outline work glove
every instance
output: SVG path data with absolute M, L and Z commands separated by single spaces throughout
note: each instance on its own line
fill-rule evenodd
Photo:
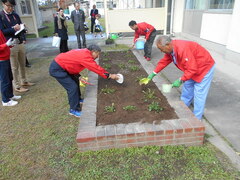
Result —
M 10 47 L 8 46 L 13 46 L 14 44 L 14 42 L 11 37 L 6 43 L 7 46 Z
M 182 85 L 183 81 L 181 79 L 177 79 L 177 80 L 173 82 L 172 87 L 180 87 Z
M 144 78 L 139 81 L 139 83 L 140 85 L 145 84 L 145 85 L 149 83 L 153 78 L 155 75 L 156 77 L 156 73 L 152 72 L 147 78 Z

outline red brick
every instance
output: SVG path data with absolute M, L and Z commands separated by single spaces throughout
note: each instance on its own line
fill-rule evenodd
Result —
M 130 138 L 135 137 L 135 134 L 127 134 L 127 138 Z
M 155 141 L 164 140 L 165 138 L 165 136 L 155 136 Z
M 199 133 L 196 133 L 196 136 L 204 136 L 205 133 L 203 132 Z
M 128 139 L 127 138 L 126 143 L 135 143 L 136 141 L 136 139 Z
M 145 136 L 145 132 L 141 133 L 136 133 L 136 135 L 135 133 L 136 137 L 140 137 Z
M 120 135 L 118 135 L 117 134 L 116 139 L 126 139 L 126 135 L 124 134 Z
M 146 141 L 146 138 L 144 137 L 139 137 L 135 139 L 138 141 L 136 142 L 142 142 Z
M 150 136 L 154 136 L 155 132 L 153 131 L 149 132 L 146 132 L 146 135 Z
M 173 135 L 167 135 L 169 136 L 165 136 L 165 139 L 173 139 Z
M 82 143 L 86 142 L 95 141 L 96 140 L 95 133 L 96 132 L 80 132 L 82 133 L 78 133 L 77 136 L 77 142 Z
M 198 131 L 196 132 L 201 131 L 205 131 L 205 127 L 198 127 L 194 128 L 194 131 Z
M 172 140 L 166 140 L 165 143 L 166 145 L 173 144 L 174 141 Z
M 100 141 L 102 142 L 98 142 L 98 146 L 113 146 L 115 143 L 115 141 Z
M 107 139 L 105 136 L 99 136 L 98 138 L 97 136 L 97 141 L 103 141 Z
M 174 130 L 166 130 L 165 134 L 167 135 L 172 134 L 173 134 Z
M 178 134 L 183 133 L 183 129 L 176 129 L 175 132 L 176 133 Z
M 163 135 L 164 134 L 164 130 L 159 130 L 161 131 L 157 131 L 156 130 L 155 135 Z
M 153 136 L 151 137 L 146 137 L 146 141 L 154 141 L 155 137 Z

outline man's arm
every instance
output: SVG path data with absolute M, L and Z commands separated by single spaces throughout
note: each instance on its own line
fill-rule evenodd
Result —
M 0 15 L 0 29 L 3 33 L 5 36 L 9 36 L 12 35 L 10 36 L 14 35 L 15 31 L 16 30 L 12 27 L 7 27 L 7 24 L 6 26 L 4 19 L 3 21 L 3 17 L 1 13 Z
M 74 11 L 72 11 L 71 14 L 71 19 L 74 25 Z

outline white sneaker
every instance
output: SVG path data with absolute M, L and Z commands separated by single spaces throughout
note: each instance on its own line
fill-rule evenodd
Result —
M 13 100 L 17 100 L 21 99 L 21 96 L 17 96 L 15 95 L 11 98 L 9 99 Z
M 5 106 L 14 106 L 18 104 L 18 102 L 16 101 L 10 100 L 10 101 L 6 103 L 2 102 L 2 105 Z

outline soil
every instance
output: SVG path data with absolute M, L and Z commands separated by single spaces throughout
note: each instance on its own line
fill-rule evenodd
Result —
M 112 66 L 106 70 L 110 73 L 119 73 L 123 74 L 124 78 L 123 84 L 120 84 L 113 80 L 107 80 L 99 76 L 98 84 L 97 107 L 97 111 L 96 115 L 97 119 L 97 125 L 124 124 L 136 122 L 149 123 L 153 123 L 153 121 L 157 121 L 154 123 L 159 123 L 163 120 L 176 119 L 178 118 L 173 108 L 168 104 L 167 100 L 152 81 L 149 84 L 140 86 L 138 79 L 149 76 L 147 74 L 137 59 L 131 51 L 117 51 L 112 52 L 106 52 L 102 53 L 98 63 L 103 67 L 106 67 L 106 64 L 110 64 Z M 153 111 L 148 111 L 148 105 L 153 101 L 158 102 L 160 106 L 163 110 L 159 112 Z M 155 99 L 148 99 L 146 102 L 145 100 L 143 91 L 148 92 L 149 90 L 154 91 Z M 103 94 L 102 89 L 107 87 L 116 90 L 113 94 Z M 115 112 L 106 112 L 105 107 L 112 105 L 113 102 L 115 107 Z M 128 106 L 136 106 L 136 110 L 128 111 L 122 108 Z M 134 71 L 130 69 L 132 66 L 140 68 L 138 70 Z M 118 64 L 125 65 L 125 68 L 120 68 Z

